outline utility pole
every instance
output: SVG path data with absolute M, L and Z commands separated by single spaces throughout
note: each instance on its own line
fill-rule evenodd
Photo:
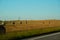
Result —
M 18 20 L 20 20 L 20 17 L 18 17 Z

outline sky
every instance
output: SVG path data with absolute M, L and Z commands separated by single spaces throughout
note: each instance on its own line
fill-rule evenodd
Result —
M 59 19 L 60 21 L 60 0 L 0 0 L 0 20 L 40 20 L 53 19 Z

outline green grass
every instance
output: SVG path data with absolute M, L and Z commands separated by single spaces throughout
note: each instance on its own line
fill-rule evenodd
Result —
M 28 30 L 20 32 L 19 31 L 13 32 L 8 33 L 0 35 L 0 40 L 6 40 L 16 37 L 22 37 L 20 38 L 25 37 L 27 37 L 33 35 L 39 34 L 46 33 L 54 31 L 56 31 L 60 30 L 60 27 L 47 27 L 49 28 L 44 28 L 38 29 Z

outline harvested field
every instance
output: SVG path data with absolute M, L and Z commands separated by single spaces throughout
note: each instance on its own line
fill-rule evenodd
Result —
M 30 36 L 39 34 L 48 33 L 49 32 L 60 31 L 60 20 L 26 20 L 28 21 L 24 20 L 18 21 L 20 20 L 16 21 L 5 21 L 5 26 L 4 26 L 6 29 L 6 34 L 4 34 L 0 35 L 0 40 L 6 40 L 16 37 L 20 37 L 21 38 Z
M 5 28 L 6 28 L 6 32 L 16 31 L 21 30 L 28 30 L 37 29 L 49 27 L 59 27 L 60 25 L 60 20 L 16 20 L 14 21 L 6 21 Z

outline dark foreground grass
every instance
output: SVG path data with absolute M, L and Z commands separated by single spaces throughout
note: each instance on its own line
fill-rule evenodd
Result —
M 36 35 L 40 35 L 46 33 L 57 31 L 60 31 L 60 27 L 49 27 L 47 28 L 36 29 L 30 30 L 20 31 L 22 32 L 18 31 L 12 32 L 4 34 L 0 34 L 0 40 L 3 40 L 14 39 L 18 37 L 20 38 L 24 38 Z

